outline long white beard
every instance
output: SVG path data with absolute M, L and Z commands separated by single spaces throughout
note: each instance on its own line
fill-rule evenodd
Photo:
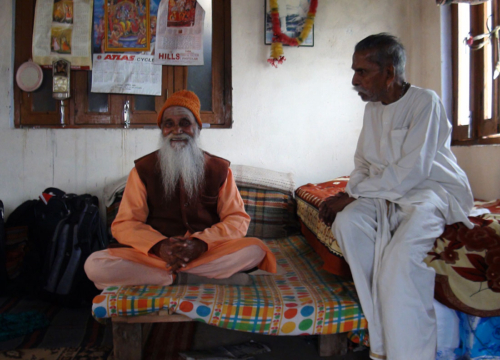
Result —
M 159 163 L 162 175 L 162 180 L 167 200 L 171 199 L 175 191 L 178 181 L 182 179 L 185 191 L 188 198 L 190 200 L 196 197 L 203 183 L 204 177 L 204 156 L 202 151 L 199 147 L 197 141 L 198 137 L 195 133 L 195 138 L 185 135 L 176 135 L 170 134 L 169 136 L 160 138 Z M 182 148 L 181 146 L 172 147 L 170 141 L 172 138 L 189 140 Z

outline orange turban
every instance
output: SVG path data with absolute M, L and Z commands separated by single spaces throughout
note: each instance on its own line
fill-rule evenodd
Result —
M 193 114 L 201 130 L 202 124 L 200 114 L 200 101 L 198 97 L 194 92 L 186 90 L 181 90 L 173 94 L 167 99 L 162 108 L 158 114 L 157 121 L 158 126 L 161 128 L 162 119 L 164 111 L 168 108 L 174 106 L 179 106 L 184 107 L 190 110 Z

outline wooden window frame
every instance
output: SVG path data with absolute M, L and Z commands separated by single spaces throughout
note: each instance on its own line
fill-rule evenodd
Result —
M 458 39 L 458 6 L 470 6 L 470 30 L 472 36 L 487 32 L 485 14 L 487 3 L 477 5 L 451 4 L 452 70 L 453 111 L 452 122 L 453 127 L 452 138 L 452 145 L 481 145 L 500 144 L 500 77 L 493 80 L 492 103 L 492 118 L 483 120 L 484 108 L 484 88 L 485 78 L 484 53 L 482 49 L 475 51 L 470 51 L 470 73 L 470 108 L 471 120 L 470 125 L 458 125 L 458 57 L 461 46 L 467 46 L 462 43 L 462 39 Z M 493 18 L 491 22 L 493 28 L 500 23 L 500 0 L 491 0 L 493 5 Z M 497 46 L 492 46 L 492 66 L 494 67 L 498 61 L 499 57 Z
M 32 94 L 21 90 L 14 80 L 14 127 L 19 128 L 123 128 L 122 114 L 124 102 L 128 99 L 133 110 L 133 95 L 109 94 L 108 101 L 109 112 L 105 113 L 93 113 L 88 111 L 87 81 L 88 71 L 71 70 L 71 98 L 64 100 L 65 108 L 64 124 L 59 123 L 60 119 L 60 102 L 56 101 L 56 111 L 44 112 L 37 112 L 33 111 Z M 232 128 L 232 122 L 231 23 L 231 0 L 212 0 L 213 29 L 212 54 L 212 111 L 201 111 L 201 118 L 203 123 L 208 124 L 210 128 Z M 130 128 L 156 128 L 156 121 L 157 113 L 168 96 L 179 90 L 187 88 L 188 67 L 180 66 L 162 66 L 162 95 L 155 98 L 155 111 L 131 111 L 131 123 Z M 15 5 L 15 37 L 14 76 L 21 65 L 32 58 L 32 45 L 33 23 L 36 0 L 16 0 Z

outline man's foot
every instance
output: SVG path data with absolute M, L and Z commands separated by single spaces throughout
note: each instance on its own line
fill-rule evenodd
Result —
M 173 285 L 203 284 L 226 285 L 239 285 L 243 286 L 248 285 L 252 285 L 253 281 L 249 275 L 245 273 L 237 273 L 227 278 L 223 279 L 215 279 L 188 273 L 184 272 L 178 272 Z

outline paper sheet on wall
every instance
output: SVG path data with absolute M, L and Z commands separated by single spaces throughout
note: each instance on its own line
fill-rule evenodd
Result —
M 155 64 L 191 66 L 192 65 L 204 65 L 203 52 L 203 35 L 205 11 L 196 0 L 162 0 L 159 7 L 158 12 L 156 35 L 156 45 L 154 59 Z
M 73 68 L 78 67 L 85 69 L 92 69 L 91 54 L 91 41 L 92 19 L 93 0 L 37 0 L 36 4 L 32 47 L 33 61 L 40 65 L 52 65 L 53 60 L 64 59 L 70 61 Z
M 94 66 L 93 70 L 91 92 L 102 93 L 136 94 L 161 96 L 162 66 L 153 65 L 153 55 L 117 54 L 94 54 L 93 57 Z

